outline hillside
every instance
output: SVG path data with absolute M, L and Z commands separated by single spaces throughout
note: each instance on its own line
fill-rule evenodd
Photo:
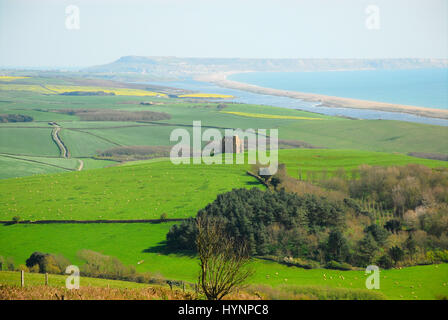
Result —
M 285 71 L 289 72 L 310 71 L 353 70 L 388 69 L 431 68 L 448 67 L 448 60 L 444 59 L 263 59 L 219 58 L 192 58 L 170 57 L 157 57 L 125 56 L 111 63 L 87 68 L 83 71 L 94 73 L 141 73 L 150 74 L 154 76 L 182 76 L 195 75 L 219 72 L 234 71 L 273 71 L 280 72 Z

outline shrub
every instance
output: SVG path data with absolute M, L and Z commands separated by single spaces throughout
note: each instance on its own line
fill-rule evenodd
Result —
M 40 273 L 49 273 L 58 274 L 62 272 L 58 265 L 54 256 L 48 253 L 34 252 L 26 261 L 26 266 L 33 271 L 37 270 L 37 266 Z
M 342 262 L 335 261 L 333 260 L 334 261 L 330 261 L 324 266 L 329 269 L 344 270 L 342 271 L 352 270 L 352 266 L 350 264 Z
M 22 271 L 23 270 L 25 272 L 29 272 L 29 268 L 25 265 L 22 264 L 18 266 L 18 271 Z
M 389 255 L 385 254 L 386 255 L 381 256 L 379 260 L 378 259 L 378 264 L 381 268 L 385 269 L 389 269 L 393 267 L 394 266 L 394 262 L 393 261 Z
M 317 262 L 312 260 L 308 260 L 299 258 L 286 257 L 281 260 L 277 260 L 278 262 L 286 264 L 290 266 L 294 266 L 299 267 L 306 269 L 315 269 L 320 268 L 320 264 Z
M 128 279 L 133 277 L 136 273 L 135 267 L 131 266 L 126 266 L 121 263 L 117 258 L 109 256 L 96 252 L 89 250 L 82 250 L 78 252 L 78 256 L 85 261 L 85 264 L 81 266 L 81 273 L 86 276 L 105 278 L 112 279 Z
M 9 271 L 15 271 L 15 263 L 13 258 L 11 257 L 7 257 L 6 262 L 6 270 Z
M 33 118 L 31 116 L 16 114 L 0 114 L 0 123 L 15 122 L 29 122 L 33 121 Z
M 17 224 L 18 223 L 21 221 L 21 217 L 19 216 L 14 216 L 12 219 L 13 222 Z
M 428 251 L 426 254 L 427 259 L 431 261 L 432 262 L 448 262 L 448 250 L 436 250 L 432 251 Z

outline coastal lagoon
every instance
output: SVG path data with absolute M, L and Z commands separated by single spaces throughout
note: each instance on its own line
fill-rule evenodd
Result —
M 342 71 L 314 72 L 254 72 L 235 74 L 228 77 L 229 80 L 246 83 L 268 88 L 294 91 L 340 97 L 374 101 L 439 109 L 448 109 L 448 68 L 441 69 L 384 70 Z
M 311 102 L 283 96 L 276 96 L 250 92 L 246 91 L 221 87 L 209 82 L 196 81 L 192 79 L 184 79 L 179 81 L 145 82 L 145 83 L 154 85 L 167 86 L 207 93 L 216 93 L 234 96 L 233 102 L 274 106 L 292 109 L 296 109 L 318 113 L 333 116 L 339 116 L 356 118 L 361 119 L 373 119 L 394 120 L 430 124 L 444 126 L 448 126 L 448 120 L 444 119 L 432 118 L 419 116 L 405 113 L 380 111 L 376 110 L 345 108 L 325 107 L 316 102 Z

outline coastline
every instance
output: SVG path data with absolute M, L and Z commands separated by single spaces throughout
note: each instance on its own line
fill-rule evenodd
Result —
M 231 71 L 197 76 L 194 80 L 205 82 L 209 82 L 219 86 L 231 89 L 241 90 L 259 94 L 287 97 L 312 102 L 316 102 L 325 107 L 360 109 L 367 109 L 388 112 L 405 113 L 425 117 L 444 119 L 448 119 L 448 110 L 442 109 L 427 108 L 423 107 L 388 103 L 364 100 L 323 95 L 321 94 L 305 93 L 294 91 L 284 90 L 262 87 L 255 85 L 229 80 L 226 78 L 232 74 L 252 72 L 244 69 L 244 71 Z

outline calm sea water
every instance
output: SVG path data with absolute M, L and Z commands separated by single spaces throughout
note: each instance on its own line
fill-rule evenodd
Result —
M 442 109 L 448 109 L 448 69 L 415 69 L 413 70 L 389 70 L 355 71 L 311 72 L 259 72 L 236 74 L 229 77 L 230 80 L 252 84 L 264 87 L 319 94 L 375 101 Z

